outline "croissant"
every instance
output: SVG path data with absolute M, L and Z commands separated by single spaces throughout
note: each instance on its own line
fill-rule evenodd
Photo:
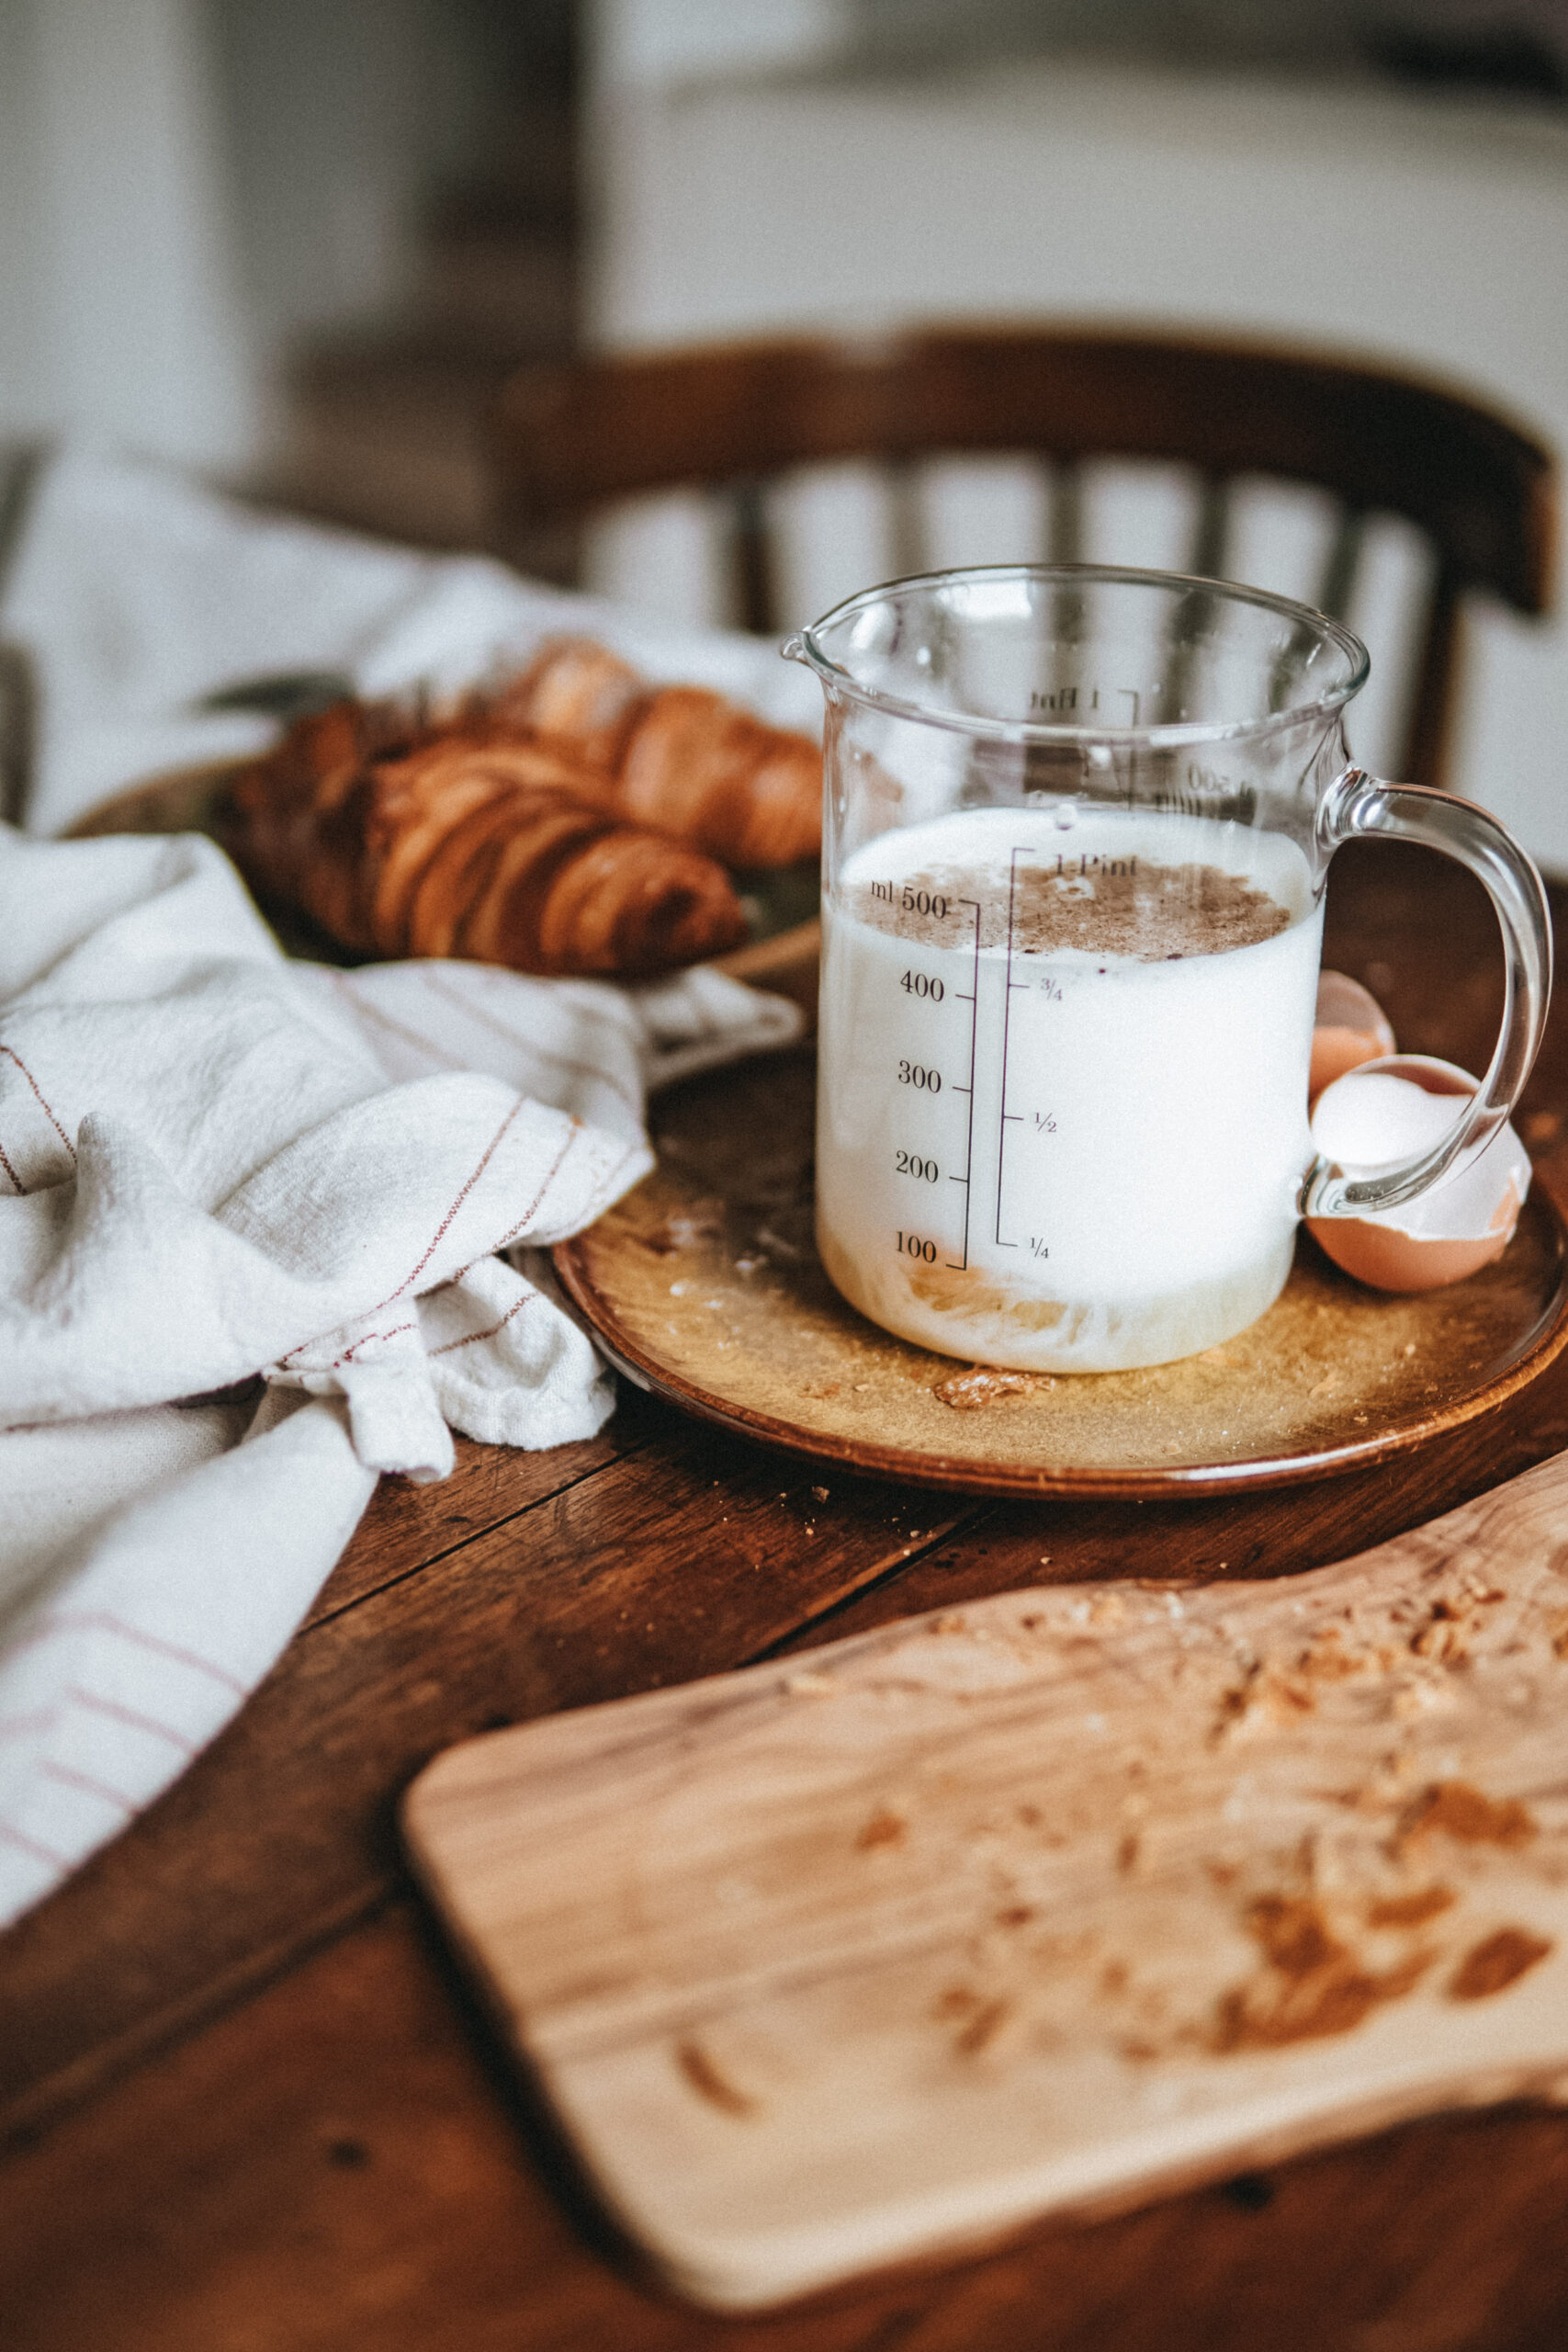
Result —
M 481 706 L 491 723 L 503 730 L 524 729 L 571 742 L 585 757 L 612 773 L 619 797 L 638 820 L 683 836 L 729 865 L 758 868 L 789 865 L 818 854 L 820 846 L 822 770 L 820 748 L 807 738 L 758 721 L 716 693 L 685 684 L 653 689 L 616 655 L 591 639 L 563 637 L 543 645 L 529 667 Z
M 632 667 L 594 639 L 570 637 L 547 640 L 527 668 L 491 695 L 473 697 L 468 708 L 503 731 L 536 733 L 565 740 L 589 763 L 613 775 L 617 769 L 632 719 L 649 692 L 648 682 Z
M 822 772 L 821 752 L 807 740 L 766 726 L 705 689 L 672 686 L 651 695 L 635 719 L 623 751 L 619 773 L 619 796 L 632 815 L 688 837 L 727 864 L 745 867 L 776 867 L 815 856 L 820 850 Z
M 226 842 L 258 893 L 301 908 L 344 946 L 370 956 L 458 956 L 537 974 L 646 976 L 722 953 L 744 936 L 745 920 L 728 875 L 692 846 L 631 822 L 604 779 L 557 744 L 468 729 L 414 729 L 382 707 L 345 703 L 296 723 L 275 752 L 243 770 L 230 789 Z

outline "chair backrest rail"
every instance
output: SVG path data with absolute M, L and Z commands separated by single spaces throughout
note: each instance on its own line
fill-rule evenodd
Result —
M 1404 771 L 1426 782 L 1439 777 L 1452 701 L 1460 597 L 1479 590 L 1530 615 L 1548 607 L 1556 492 L 1551 454 L 1505 417 L 1442 386 L 1343 360 L 1250 345 L 1073 329 L 937 328 L 863 342 L 793 340 L 591 359 L 574 367 L 526 369 L 508 386 L 495 424 L 495 469 L 505 526 L 550 532 L 631 497 L 685 488 L 708 489 L 728 512 L 737 617 L 754 629 L 783 625 L 770 507 L 774 484 L 803 469 L 855 458 L 876 463 L 887 479 L 894 570 L 901 574 L 930 567 L 919 469 L 934 456 L 1024 453 L 1050 469 L 1048 557 L 1071 561 L 1086 550 L 1084 465 L 1104 458 L 1150 460 L 1194 469 L 1201 482 L 1189 568 L 1208 577 L 1229 573 L 1237 480 L 1262 475 L 1328 492 L 1339 505 L 1312 602 L 1343 617 L 1352 608 L 1369 514 L 1391 512 L 1426 534 L 1437 560 Z

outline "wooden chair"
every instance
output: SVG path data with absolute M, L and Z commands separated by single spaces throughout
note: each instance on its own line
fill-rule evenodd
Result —
M 1264 474 L 1317 486 L 1339 502 L 1339 526 L 1316 600 L 1342 615 L 1352 592 L 1364 518 L 1378 511 L 1403 516 L 1427 536 L 1437 561 L 1401 773 L 1421 782 L 1439 781 L 1453 707 L 1460 598 L 1482 591 L 1532 616 L 1547 610 L 1555 502 L 1553 462 L 1548 450 L 1493 412 L 1431 383 L 1286 350 L 1073 329 L 987 327 L 920 331 L 881 341 L 781 341 L 603 358 L 525 370 L 508 385 L 494 424 L 494 466 L 502 543 L 538 545 L 629 497 L 686 486 L 709 489 L 728 511 L 741 623 L 755 629 L 777 628 L 765 491 L 793 469 L 844 458 L 874 458 L 894 481 L 899 572 L 925 568 L 910 483 L 915 464 L 938 453 L 1025 452 L 1051 462 L 1057 489 L 1054 555 L 1071 557 L 1072 484 L 1083 461 L 1106 456 L 1180 462 L 1196 469 L 1204 486 L 1189 570 L 1224 577 L 1230 494 L 1237 477 Z

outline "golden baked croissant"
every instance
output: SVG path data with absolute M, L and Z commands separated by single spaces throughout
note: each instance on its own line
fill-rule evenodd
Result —
M 616 655 L 590 639 L 562 638 L 546 643 L 522 675 L 474 705 L 502 731 L 524 729 L 571 742 L 593 763 L 610 771 L 626 807 L 638 820 L 681 835 L 730 865 L 760 868 L 787 865 L 817 855 L 820 847 L 822 767 L 820 748 L 807 738 L 760 722 L 715 692 L 684 684 L 654 689 Z
M 473 695 L 467 708 L 502 731 L 541 734 L 567 741 L 591 764 L 615 774 L 633 717 L 649 692 L 649 684 L 636 670 L 593 639 L 564 637 L 545 641 L 526 669 L 491 693 Z
M 730 865 L 745 867 L 779 867 L 816 855 L 820 850 L 822 773 L 821 751 L 807 740 L 766 726 L 709 691 L 671 685 L 650 695 L 632 722 L 617 772 L 620 797 L 633 816 L 681 833 Z
M 722 953 L 744 936 L 745 921 L 728 875 L 690 845 L 631 822 L 604 781 L 558 743 L 488 731 L 472 720 L 463 729 L 415 729 L 384 707 L 345 703 L 297 722 L 274 753 L 244 768 L 231 786 L 227 845 L 259 893 L 300 907 L 344 946 L 379 956 L 449 956 L 491 961 L 536 974 L 645 976 Z

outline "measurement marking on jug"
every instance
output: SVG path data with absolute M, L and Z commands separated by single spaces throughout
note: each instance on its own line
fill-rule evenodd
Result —
M 1016 864 L 1018 856 L 1036 854 L 1027 845 L 1013 848 L 1010 854 L 1006 978 L 1004 994 L 999 1113 L 998 1136 L 996 1201 L 994 1239 L 997 1247 L 1016 1248 L 1018 1243 L 1002 1239 L 999 1230 L 1002 1214 L 1003 1182 L 1007 1124 L 1022 1123 L 1023 1114 L 1010 1114 L 1007 1107 L 1009 1035 L 1010 1024 L 1010 1001 L 1012 993 L 1021 991 L 1027 984 L 1013 981 L 1013 963 L 1016 892 Z
M 963 1248 L 960 1261 L 945 1261 L 949 1270 L 964 1271 L 967 1270 L 972 1186 L 974 1095 L 977 1035 L 981 910 L 979 901 L 961 898 L 956 903 L 971 907 L 974 914 L 974 937 L 971 992 L 955 991 L 956 1001 L 968 1001 L 971 1006 L 971 1047 L 967 1085 L 953 1090 L 965 1095 L 968 1101 L 964 1175 L 950 1177 L 964 1187 L 965 1193 Z
M 1100 711 L 1102 693 L 1129 700 L 1132 705 L 1132 717 L 1126 723 L 1135 728 L 1140 722 L 1142 691 L 1137 689 L 1115 687 L 1103 689 L 1097 684 L 1030 689 L 1027 707 L 1031 716 L 1051 716 L 1066 718 L 1091 717 Z

